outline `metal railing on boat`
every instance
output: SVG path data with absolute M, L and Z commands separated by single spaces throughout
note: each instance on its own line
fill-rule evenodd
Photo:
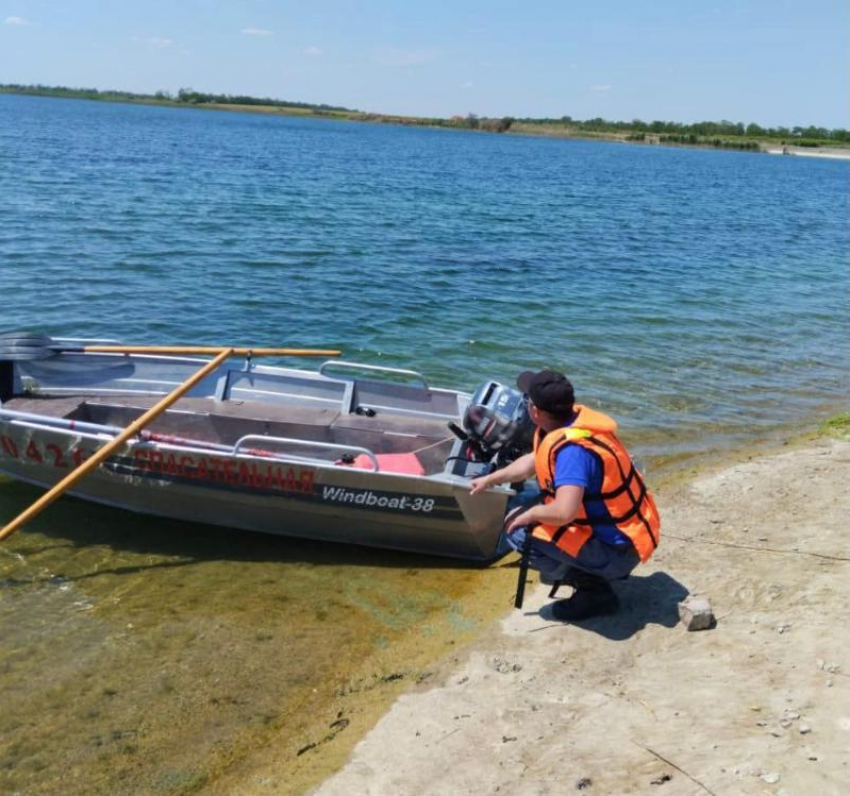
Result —
M 248 457 L 271 458 L 278 461 L 287 461 L 312 464 L 323 467 L 339 467 L 335 462 L 320 458 L 294 455 L 267 449 L 241 451 L 247 442 L 266 444 L 283 444 L 367 456 L 373 465 L 373 471 L 378 472 L 380 468 L 376 455 L 369 449 L 357 446 L 261 435 L 244 435 L 232 445 L 177 437 L 143 430 L 140 435 L 138 444 L 146 446 L 168 446 L 184 450 L 216 451 L 236 457 Z M 38 429 L 60 429 L 96 439 L 115 436 L 125 430 L 120 427 L 47 416 L 0 407 L 0 421 L 6 419 L 20 426 Z
M 386 373 L 394 375 L 401 375 L 410 376 L 418 379 L 426 390 L 431 388 L 423 375 L 417 371 L 405 369 L 400 369 L 339 360 L 329 360 L 322 363 L 318 370 L 319 375 L 325 375 L 325 371 L 330 367 Z
M 290 438 L 259 435 L 246 435 L 238 440 L 233 447 L 232 452 L 234 456 L 240 456 L 239 451 L 243 444 L 248 442 L 265 444 L 276 443 L 326 450 L 334 450 L 350 454 L 364 455 L 368 457 L 373 465 L 373 471 L 377 472 L 380 468 L 376 455 L 369 449 L 362 447 L 340 444 L 319 442 Z M 318 464 L 324 466 L 332 464 L 325 459 L 306 456 L 296 456 L 284 454 L 288 460 L 300 463 Z

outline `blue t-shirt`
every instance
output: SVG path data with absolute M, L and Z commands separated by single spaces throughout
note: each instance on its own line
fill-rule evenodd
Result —
M 589 493 L 601 493 L 603 474 L 603 468 L 599 459 L 580 445 L 574 444 L 565 446 L 557 455 L 555 464 L 554 485 L 555 489 L 561 486 L 570 485 L 581 486 Z M 613 523 L 603 523 L 594 526 L 594 535 L 602 541 L 614 545 L 632 544 L 627 536 L 617 529 Z M 588 500 L 585 496 L 584 505 L 589 515 L 610 517 L 603 500 Z

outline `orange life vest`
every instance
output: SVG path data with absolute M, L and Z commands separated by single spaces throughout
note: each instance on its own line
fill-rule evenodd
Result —
M 585 543 L 593 534 L 594 524 L 611 523 L 631 540 L 641 561 L 646 561 L 658 545 L 660 534 L 660 518 L 654 500 L 643 479 L 625 448 L 615 435 L 616 421 L 602 413 L 577 405 L 578 416 L 570 426 L 559 428 L 547 434 L 539 427 L 534 434 L 535 467 L 537 479 L 547 504 L 555 500 L 554 474 L 557 454 L 568 445 L 579 445 L 599 459 L 602 465 L 603 475 L 601 490 L 598 494 L 585 493 L 578 513 L 571 523 L 558 527 L 539 523 L 533 530 L 534 536 L 554 543 L 570 556 L 575 557 Z M 587 500 L 602 500 L 611 518 L 589 516 L 587 510 Z

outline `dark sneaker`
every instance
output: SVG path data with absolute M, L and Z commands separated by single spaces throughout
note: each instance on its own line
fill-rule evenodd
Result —
M 613 614 L 619 609 L 619 603 L 618 598 L 609 584 L 604 581 L 591 587 L 579 587 L 569 599 L 558 601 L 552 604 L 552 614 L 555 619 L 566 622 L 573 622 L 580 621 L 594 617 Z

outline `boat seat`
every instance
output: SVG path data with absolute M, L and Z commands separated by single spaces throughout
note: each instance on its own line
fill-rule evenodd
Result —
M 425 474 L 425 469 L 415 453 L 387 453 L 385 454 L 376 454 L 375 457 L 378 461 L 379 471 L 421 476 Z M 357 456 L 349 466 L 355 469 L 374 470 L 372 459 L 364 454 Z

